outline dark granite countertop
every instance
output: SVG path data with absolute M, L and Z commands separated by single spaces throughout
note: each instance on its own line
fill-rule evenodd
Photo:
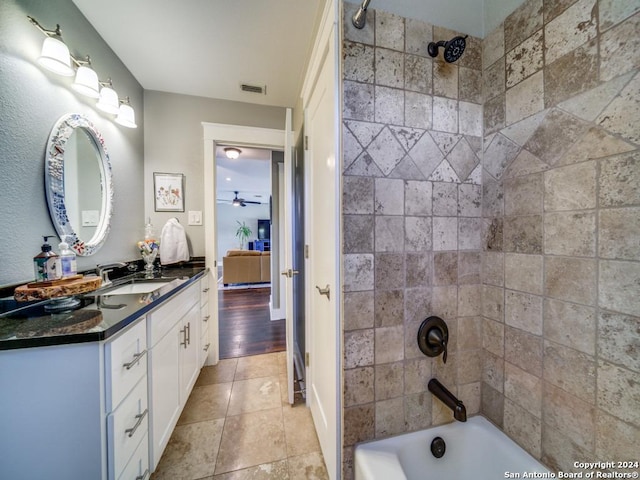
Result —
M 177 268 L 163 268 L 161 273 L 156 273 L 156 279 L 166 281 L 166 285 L 151 293 L 108 295 L 108 290 L 133 278 L 144 279 L 144 272 L 139 272 L 114 280 L 112 285 L 75 297 L 81 300 L 79 308 L 68 312 L 54 313 L 47 313 L 44 307 L 56 300 L 16 303 L 5 299 L 0 315 L 0 350 L 5 350 L 98 341 L 105 340 L 153 309 L 202 277 L 206 270 L 202 264 Z

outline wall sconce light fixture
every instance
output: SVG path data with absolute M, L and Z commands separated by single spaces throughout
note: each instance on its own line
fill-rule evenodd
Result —
M 71 87 L 77 92 L 88 97 L 98 99 L 96 107 L 104 112 L 116 115 L 115 121 L 120 125 L 130 128 L 136 128 L 135 113 L 130 104 L 129 97 L 121 101 L 113 88 L 111 78 L 106 82 L 100 82 L 97 74 L 91 67 L 91 60 L 88 54 L 85 60 L 77 59 L 70 53 L 69 49 L 62 39 L 60 25 L 56 25 L 56 30 L 48 30 L 44 28 L 32 16 L 27 16 L 30 22 L 40 30 L 46 37 L 44 41 L 38 63 L 48 70 L 60 75 L 67 76 L 75 75 L 75 79 Z
M 228 158 L 233 160 L 238 159 L 241 152 L 241 150 L 237 148 L 231 147 L 226 147 L 228 148 L 224 148 L 225 153 L 227 157 Z

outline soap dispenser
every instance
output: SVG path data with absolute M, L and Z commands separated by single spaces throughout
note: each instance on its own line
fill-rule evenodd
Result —
M 56 253 L 52 251 L 52 247 L 47 243 L 48 239 L 54 235 L 50 235 L 48 236 L 43 236 L 44 240 L 44 243 L 41 247 L 41 252 L 34 257 L 34 267 L 36 282 L 49 281 L 61 278 L 60 258 Z
M 64 237 L 66 238 L 59 244 L 60 255 L 61 275 L 63 278 L 73 276 L 77 274 L 77 268 L 76 255 L 74 251 L 69 248 L 68 237 Z

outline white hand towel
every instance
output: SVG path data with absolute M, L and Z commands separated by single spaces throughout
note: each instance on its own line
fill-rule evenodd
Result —
M 176 218 L 170 218 L 163 227 L 161 233 L 159 251 L 161 264 L 165 265 L 189 260 L 189 253 L 185 230 Z

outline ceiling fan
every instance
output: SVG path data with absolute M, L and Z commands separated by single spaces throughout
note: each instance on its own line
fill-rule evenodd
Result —
M 238 195 L 239 191 L 234 191 L 235 196 L 231 203 L 233 206 L 237 206 L 246 207 L 248 203 L 249 204 L 262 204 L 260 203 L 262 202 L 245 200 L 244 198 L 239 198 Z

